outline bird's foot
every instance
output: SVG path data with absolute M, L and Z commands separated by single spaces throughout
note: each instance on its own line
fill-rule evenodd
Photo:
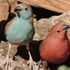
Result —
M 11 67 L 12 60 L 13 59 L 9 58 L 10 59 L 6 58 L 3 64 L 4 66 L 4 70 L 9 70 L 9 67 Z
M 32 70 L 33 62 L 33 60 L 29 59 L 29 61 L 27 63 L 29 66 L 31 70 Z
M 28 59 L 30 60 L 26 63 L 29 65 L 30 69 L 31 70 L 33 70 L 33 65 L 37 63 L 35 62 L 31 59 Z

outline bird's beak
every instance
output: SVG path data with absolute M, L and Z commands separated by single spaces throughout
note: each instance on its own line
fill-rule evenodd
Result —
M 63 26 L 63 30 L 65 30 L 65 31 L 70 28 L 70 26 L 65 24 Z
M 19 6 L 17 6 L 14 11 L 17 12 L 21 11 L 23 9 Z

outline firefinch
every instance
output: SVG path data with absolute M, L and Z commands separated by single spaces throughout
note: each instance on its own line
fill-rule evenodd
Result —
M 50 32 L 46 38 L 44 39 L 40 45 L 39 51 L 40 49 L 40 54 L 41 58 L 45 60 L 50 63 L 56 64 L 64 62 L 67 58 L 69 54 L 69 48 L 70 50 L 69 45 L 69 43 L 67 35 L 67 29 L 70 28 L 70 26 L 62 23 L 56 23 L 58 24 L 54 25 L 50 31 Z

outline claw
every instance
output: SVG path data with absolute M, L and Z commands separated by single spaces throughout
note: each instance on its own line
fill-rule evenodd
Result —
M 4 62 L 4 67 L 5 69 L 3 70 L 10 70 L 8 69 L 11 64 L 12 59 L 10 58 L 9 57 L 10 50 L 11 48 L 11 44 L 9 44 L 8 52 L 6 58 Z
M 11 68 L 12 59 L 8 58 L 10 59 L 6 59 L 4 62 L 4 70 L 9 70 L 10 66 Z
M 27 62 L 28 66 L 29 64 L 30 70 L 32 70 L 33 66 L 33 60 L 29 51 L 28 52 L 30 57 L 28 63 Z

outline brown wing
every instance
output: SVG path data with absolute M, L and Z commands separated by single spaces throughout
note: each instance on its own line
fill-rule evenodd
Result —
M 15 24 L 12 22 L 17 18 L 15 17 L 7 23 L 5 27 L 5 34 L 9 28 L 11 25 L 11 24 Z

